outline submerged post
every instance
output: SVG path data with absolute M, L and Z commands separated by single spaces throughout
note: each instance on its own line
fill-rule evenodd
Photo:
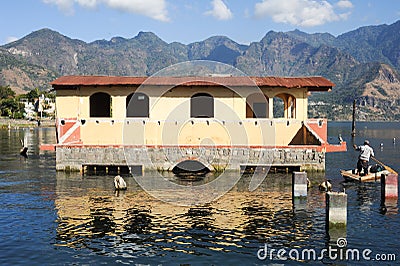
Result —
M 306 211 L 307 199 L 307 173 L 305 172 L 293 172 L 292 175 L 292 196 L 293 210 L 297 213 L 303 213 L 305 209 Z
M 355 137 L 356 133 L 355 121 L 356 105 L 356 101 L 354 98 L 353 103 L 352 118 L 352 131 L 351 136 L 354 137 Z
M 381 175 L 381 195 L 383 200 L 387 199 L 388 198 L 398 198 L 398 174 L 390 173 L 386 175 L 384 174 Z
M 307 173 L 305 172 L 293 172 L 292 177 L 292 198 L 305 197 L 307 197 Z
M 388 175 L 382 174 L 381 177 L 381 212 L 384 214 L 397 213 L 398 190 L 398 174 L 392 173 L 386 174 Z
M 331 241 L 334 241 L 340 238 L 346 237 L 347 215 L 347 194 L 343 192 L 326 192 L 326 230 L 328 234 Z

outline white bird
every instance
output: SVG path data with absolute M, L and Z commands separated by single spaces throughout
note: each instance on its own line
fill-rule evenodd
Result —
M 342 135 L 340 133 L 338 136 L 339 143 L 341 144 L 343 141 Z
M 332 185 L 329 181 L 331 180 L 326 180 L 319 185 L 319 189 L 322 191 L 331 191 L 332 189 Z
M 116 175 L 118 176 L 115 176 L 114 181 L 114 185 L 116 190 L 126 190 L 127 188 L 126 182 L 124 180 L 120 175 Z

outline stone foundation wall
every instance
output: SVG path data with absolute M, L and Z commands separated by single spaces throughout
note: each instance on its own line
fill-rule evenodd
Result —
M 95 147 L 97 146 L 68 147 L 58 146 L 56 149 L 56 168 L 60 171 L 81 171 L 83 165 L 98 165 L 111 166 L 115 165 L 142 166 L 143 170 L 148 170 L 171 171 L 179 163 L 186 160 L 195 160 L 200 162 L 213 171 L 239 170 L 241 166 L 254 166 L 291 167 L 296 166 L 303 170 L 323 171 L 325 168 L 325 153 L 313 148 L 306 149 L 294 148 L 276 148 L 272 149 L 260 148 L 239 148 L 223 147 L 219 148 L 211 147 L 188 148 L 176 147 L 163 147 L 159 148 L 155 147 L 150 148 L 146 147 L 125 148 L 121 147 Z

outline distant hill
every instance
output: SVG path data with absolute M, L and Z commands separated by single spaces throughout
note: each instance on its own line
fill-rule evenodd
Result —
M 12 54 L 5 49 L 0 47 L 0 86 L 5 86 L 10 85 L 14 91 L 19 94 L 23 93 L 36 87 L 46 88 L 49 87 L 49 81 L 57 77 L 58 75 L 57 73 L 43 66 L 33 64 L 26 61 L 23 55 L 18 55 Z
M 72 39 L 49 29 L 38 30 L 16 41 L 0 47 L 0 85 L 4 86 L 9 85 L 19 93 L 37 87 L 44 89 L 49 88 L 49 82 L 59 76 L 72 74 L 91 75 L 149 76 L 170 65 L 189 60 L 212 60 L 232 65 L 249 75 L 272 76 L 298 76 L 321 75 L 337 84 L 332 93 L 314 94 L 310 97 L 310 117 L 327 117 L 331 119 L 349 119 L 351 112 L 349 107 L 355 98 L 360 108 L 360 118 L 366 120 L 400 120 L 399 94 L 400 88 L 399 74 L 400 66 L 400 21 L 393 24 L 363 27 L 336 37 L 327 33 L 308 34 L 297 30 L 286 32 L 269 32 L 259 41 L 253 42 L 249 45 L 242 45 L 224 36 L 214 36 L 202 41 L 185 45 L 177 42 L 167 43 L 151 32 L 142 32 L 130 39 L 115 37 L 110 40 L 100 40 L 90 43 Z

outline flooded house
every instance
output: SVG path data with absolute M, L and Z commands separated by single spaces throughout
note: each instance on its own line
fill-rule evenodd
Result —
M 56 118 L 57 142 L 54 146 L 56 153 L 56 169 L 62 171 L 89 171 L 113 173 L 142 172 L 147 170 L 170 171 L 184 170 L 197 171 L 203 170 L 214 171 L 237 170 L 255 167 L 267 168 L 272 167 L 299 170 L 325 170 L 325 153 L 346 151 L 346 142 L 329 144 L 327 140 L 327 119 L 309 119 L 307 115 L 309 95 L 313 92 L 329 92 L 335 84 L 322 77 L 245 77 L 237 76 L 176 77 L 172 76 L 156 77 L 84 76 L 64 76 L 54 80 L 51 84 L 56 92 Z

